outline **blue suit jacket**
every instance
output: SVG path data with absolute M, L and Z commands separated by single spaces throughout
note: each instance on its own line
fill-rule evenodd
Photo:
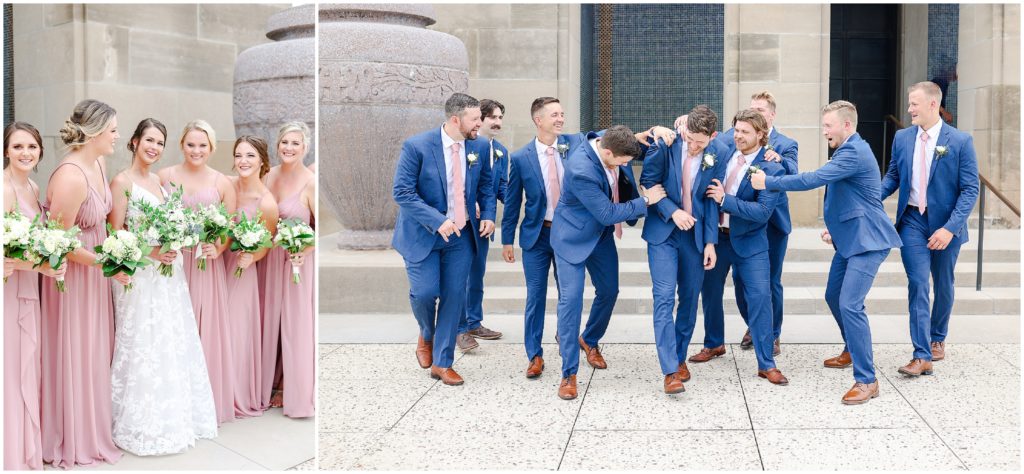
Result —
M 780 193 L 772 190 L 755 190 L 750 183 L 749 173 L 744 173 L 735 196 L 726 194 L 720 207 L 720 212 L 729 213 L 730 243 L 735 253 L 742 258 L 769 251 L 767 232 L 768 223 L 776 207 Z M 766 150 L 763 146 L 750 166 L 759 166 L 768 176 L 781 176 L 786 173 L 780 164 L 763 160 Z M 717 178 L 725 185 L 728 163 L 735 151 L 735 141 L 727 150 L 721 161 L 720 174 Z
M 928 179 L 926 215 L 930 234 L 943 227 L 954 235 L 953 244 L 961 244 L 969 240 L 967 220 L 978 197 L 979 185 L 977 160 L 971 136 L 943 122 L 936 146 L 945 146 L 948 151 L 945 155 L 934 154 Z M 892 158 L 881 186 L 881 199 L 887 199 L 898 187 L 899 191 L 896 222 L 897 230 L 901 224 L 901 219 L 907 207 L 911 186 L 915 142 L 920 134 L 920 127 L 914 126 L 897 131 L 892 146 Z
M 585 141 L 571 153 L 566 164 L 561 196 L 555 210 L 550 242 L 555 254 L 573 264 L 582 263 L 589 257 L 606 228 L 617 223 L 626 222 L 634 226 L 639 217 L 646 215 L 647 206 L 636 190 L 635 180 L 629 164 L 619 166 L 619 188 L 620 203 L 613 203 L 611 189 L 602 162 L 589 144 Z M 594 131 L 586 135 L 587 141 L 599 135 Z
M 672 146 L 666 146 L 662 140 L 650 147 L 645 158 L 640 181 L 643 186 L 647 188 L 660 184 L 665 188 L 667 196 L 655 204 L 655 212 L 644 220 L 642 238 L 652 244 L 659 244 L 665 241 L 677 227 L 671 217 L 675 211 L 682 208 L 681 184 L 682 180 L 682 159 L 686 152 L 683 139 L 673 141 Z M 702 153 L 701 161 L 705 154 L 715 155 L 715 164 L 707 169 L 701 163 L 692 189 L 693 217 L 697 220 L 694 229 L 694 243 L 698 252 L 703 253 L 705 244 L 718 244 L 718 225 L 719 215 L 717 203 L 712 199 L 706 197 L 705 192 L 712 179 L 723 175 L 728 157 L 723 157 L 725 152 L 717 141 L 712 141 Z
M 437 230 L 447 218 L 447 191 L 446 170 L 440 126 L 409 138 L 404 142 L 395 172 L 393 190 L 393 198 L 399 206 L 392 242 L 393 247 L 406 259 L 412 262 L 419 262 L 426 258 L 434 246 Z M 494 220 L 496 211 L 489 159 L 485 158 L 490 150 L 475 140 L 466 140 L 466 155 L 474 153 L 479 157 L 474 165 L 463 164 L 466 170 L 465 187 L 465 198 L 469 228 L 463 231 L 478 235 L 479 224 L 475 211 L 475 204 L 479 203 L 481 210 L 481 220 Z M 477 239 L 471 239 L 475 248 Z
M 519 222 L 519 216 L 524 194 L 526 198 L 522 223 L 520 227 L 520 247 L 526 250 L 532 249 L 537 242 L 547 209 L 547 197 L 534 139 L 512 154 L 508 162 L 510 167 L 508 182 L 504 197 L 504 212 L 501 224 L 501 240 L 503 245 L 512 245 L 515 240 L 516 226 Z M 568 146 L 568 150 L 563 157 L 563 166 L 567 167 L 567 159 L 581 143 L 586 144 L 586 134 L 577 134 L 559 135 L 557 142 Z M 565 186 L 563 182 L 562 189 L 563 195 Z
M 892 223 L 884 210 L 880 197 L 881 180 L 879 175 L 877 162 L 868 144 L 856 132 L 843 144 L 836 149 L 830 161 L 817 170 L 790 176 L 766 178 L 766 189 L 801 191 L 828 185 L 824 202 L 824 219 L 835 247 L 842 256 L 848 258 L 864 252 L 901 247 L 902 243 Z
M 781 164 L 787 176 L 799 173 L 798 162 L 798 142 L 778 132 L 778 128 L 773 128 L 769 136 L 769 144 L 782 158 Z M 792 229 L 788 198 L 785 192 L 781 192 L 774 212 L 769 222 L 776 229 L 784 235 L 788 235 Z M 731 128 L 717 137 L 716 140 L 721 140 L 724 147 L 735 146 L 733 139 L 734 129 Z

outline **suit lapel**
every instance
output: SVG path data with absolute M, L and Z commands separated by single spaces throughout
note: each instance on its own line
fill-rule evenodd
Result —
M 596 166 L 601 177 L 602 189 L 605 191 L 607 198 L 612 199 L 611 189 L 608 181 L 606 169 L 592 146 L 590 144 L 589 135 L 586 140 L 582 142 L 579 146 L 583 146 L 587 156 L 595 167 Z
M 536 139 L 527 144 L 527 161 L 529 164 L 529 168 L 535 173 L 537 181 L 540 185 L 541 193 L 545 201 L 547 200 L 545 184 L 541 168 L 539 162 L 538 151 L 536 145 Z
M 474 184 L 473 185 L 472 169 L 470 166 L 468 159 L 469 154 L 474 152 L 470 146 L 470 140 L 465 140 L 466 153 L 465 154 L 467 158 L 463 161 L 463 166 L 465 171 L 464 188 L 465 202 L 469 205 L 472 201 L 470 192 L 473 188 Z M 480 166 L 479 161 L 483 158 L 481 153 L 477 152 L 477 164 L 473 166 Z
M 669 168 L 666 181 L 670 183 L 678 183 L 681 194 L 682 192 L 683 163 L 685 159 L 685 151 L 681 145 L 683 140 L 675 140 L 669 150 Z M 673 192 L 677 185 L 665 186 L 666 192 Z M 678 203 L 682 204 L 682 195 L 680 194 Z
M 739 197 L 747 191 L 753 192 L 748 178 L 749 174 L 749 167 L 746 172 L 741 172 L 741 175 L 737 177 L 740 181 L 740 185 L 735 196 Z M 764 162 L 764 156 L 766 149 L 762 147 L 755 159 L 749 166 L 761 166 L 759 165 Z
M 443 129 L 438 133 L 433 135 L 431 146 L 432 154 L 438 173 L 441 185 L 441 189 L 443 190 L 446 203 L 448 198 L 447 181 L 447 173 L 444 156 L 443 142 L 439 133 L 444 133 Z
M 910 190 L 910 184 L 913 180 L 913 166 L 915 146 L 916 140 L 920 133 L 920 127 L 915 126 L 914 133 L 909 134 L 906 138 L 904 147 L 907 152 L 901 164 L 901 176 L 905 177 L 905 182 L 901 179 L 900 186 Z
M 940 146 L 944 146 L 948 148 L 948 144 L 950 133 L 948 124 L 943 123 L 940 129 L 939 136 L 936 143 L 936 148 Z M 939 156 L 937 152 L 933 152 L 933 158 L 929 169 L 928 184 L 930 184 L 935 175 L 936 168 L 938 164 Z

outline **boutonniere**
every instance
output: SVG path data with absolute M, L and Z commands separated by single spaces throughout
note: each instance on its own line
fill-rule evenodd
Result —
M 769 143 L 765 147 L 766 151 L 774 151 L 774 149 L 773 145 Z
M 702 158 L 701 166 L 702 166 L 701 170 L 706 170 L 713 167 L 717 162 L 715 154 L 709 153 L 705 153 Z
M 750 166 L 749 166 L 746 173 L 748 177 L 748 178 L 752 175 L 757 173 L 758 172 L 762 171 L 760 167 L 756 165 L 752 165 Z
M 567 158 L 567 153 L 569 148 L 568 144 L 567 144 L 563 142 L 559 142 L 556 146 L 556 149 L 560 155 L 563 160 Z
M 948 153 L 948 147 L 939 145 L 941 146 L 935 146 L 935 159 L 937 160 L 942 157 L 947 153 Z
M 500 160 L 504 155 L 504 153 L 499 149 L 495 149 L 494 152 L 494 154 L 496 158 L 496 160 Z
M 476 165 L 478 161 L 478 155 L 474 152 L 467 154 L 467 161 L 470 167 L 471 166 Z

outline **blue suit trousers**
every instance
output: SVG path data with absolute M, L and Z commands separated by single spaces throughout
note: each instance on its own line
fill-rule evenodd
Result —
M 466 333 L 467 331 L 480 328 L 483 317 L 482 306 L 484 279 L 490 240 L 475 235 L 471 237 L 477 239 L 477 251 L 473 257 L 468 281 L 466 305 L 460 317 L 458 328 L 458 334 Z
M 929 250 L 926 245 L 931 234 L 928 230 L 927 218 L 914 208 L 908 208 L 901 218 L 900 238 L 903 242 L 901 257 L 908 277 L 909 305 L 909 321 L 910 333 L 914 348 L 913 358 L 931 360 L 930 341 L 945 341 L 954 299 L 954 271 L 961 245 L 952 243 L 944 250 Z M 934 285 L 935 297 L 929 312 L 930 288 L 929 277 Z
M 686 355 L 695 327 L 698 300 L 704 279 L 703 252 L 698 252 L 694 244 L 693 228 L 687 231 L 675 229 L 665 241 L 660 244 L 648 244 L 648 256 L 652 282 L 654 306 L 653 319 L 656 348 L 662 373 L 668 375 L 677 371 L 679 364 L 685 362 Z M 679 303 L 673 320 L 673 311 L 677 294 Z
M 769 246 L 770 285 L 772 302 L 772 323 L 774 339 L 780 338 L 783 319 L 783 307 L 784 299 L 782 282 L 783 264 L 788 244 L 788 235 L 781 232 L 769 224 L 767 231 Z M 747 321 L 747 309 L 746 300 L 742 292 L 736 294 L 738 308 L 743 319 Z M 715 340 L 724 340 L 724 334 L 717 334 Z
M 570 263 L 556 254 L 555 259 L 559 274 L 557 281 L 559 290 L 558 311 L 558 333 L 561 337 L 559 350 L 562 360 L 562 377 L 566 378 L 578 372 L 580 346 L 576 335 L 580 334 L 585 273 L 589 273 L 595 290 L 595 295 L 586 327 L 581 336 L 585 343 L 590 346 L 596 346 L 606 331 L 617 299 L 619 288 L 619 270 L 617 250 L 614 241 L 613 227 L 608 226 L 603 232 L 591 254 L 584 262 L 577 264 Z
M 542 341 L 545 317 L 549 270 L 554 266 L 554 273 L 557 286 L 558 274 L 558 268 L 555 264 L 555 256 L 550 244 L 550 228 L 542 226 L 535 244 L 531 249 L 522 251 L 522 262 L 527 288 L 527 295 L 524 319 L 524 343 L 528 360 L 532 360 L 536 356 L 543 356 Z
M 826 288 L 825 299 L 840 329 L 845 345 L 844 350 L 849 352 L 853 362 L 855 381 L 862 383 L 871 383 L 876 380 L 874 371 L 869 322 L 865 311 L 864 300 L 873 283 L 879 267 L 889 254 L 890 249 L 863 252 L 846 258 L 836 251 L 832 261 Z
M 445 242 L 440 235 L 436 235 L 434 245 L 428 256 L 420 262 L 405 261 L 410 287 L 410 302 L 422 336 L 426 341 L 433 341 L 433 364 L 438 367 L 450 368 L 454 361 L 454 353 L 458 322 L 466 301 L 467 278 L 473 257 L 472 243 L 468 240 L 473 238 L 471 226 L 465 226 L 460 237 L 453 234 L 449 236 L 449 241 Z

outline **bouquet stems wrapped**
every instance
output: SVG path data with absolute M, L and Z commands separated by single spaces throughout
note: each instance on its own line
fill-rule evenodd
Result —
M 286 219 L 279 222 L 276 236 L 274 241 L 279 246 L 291 254 L 296 254 L 315 244 L 315 232 L 309 225 L 302 221 L 297 219 Z M 292 283 L 297 285 L 300 281 L 300 275 L 299 268 L 293 264 L 292 267 Z
M 271 248 L 273 245 L 270 233 L 263 224 L 261 220 L 262 212 L 257 212 L 256 216 L 251 219 L 246 216 L 245 213 L 239 212 L 237 221 L 231 230 L 231 236 L 233 240 L 230 249 L 232 251 L 239 251 L 249 253 L 254 253 L 264 248 Z M 233 275 L 237 278 L 241 278 L 244 269 L 240 267 L 236 267 Z
M 96 263 L 102 264 L 103 273 L 105 277 L 111 277 L 121 272 L 131 276 L 140 268 L 144 267 L 153 262 L 147 256 L 151 250 L 138 235 L 137 231 L 121 230 L 113 231 L 108 223 L 108 236 L 101 245 L 93 248 L 97 255 Z M 129 291 L 133 288 L 131 283 L 125 285 L 125 291 Z

